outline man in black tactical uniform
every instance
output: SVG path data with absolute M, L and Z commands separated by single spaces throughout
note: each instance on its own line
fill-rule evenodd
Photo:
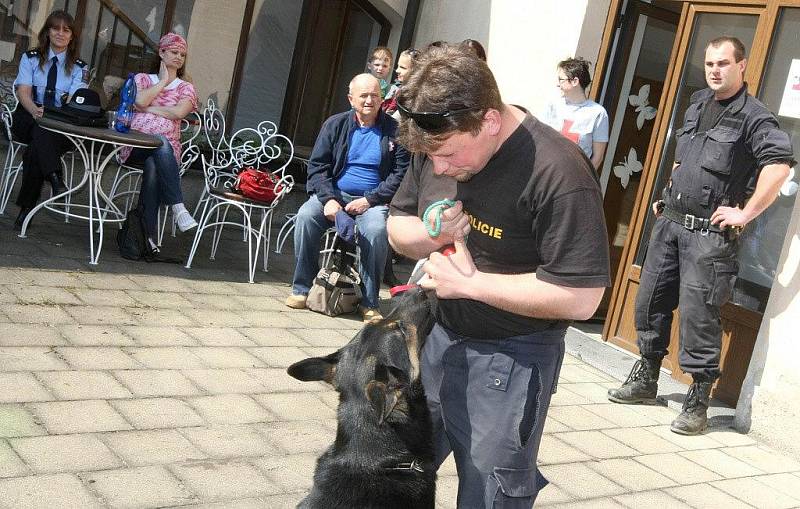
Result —
M 650 240 L 635 305 L 635 320 L 641 357 L 622 386 L 608 391 L 609 400 L 619 403 L 648 403 L 655 402 L 659 369 L 669 343 L 673 310 L 678 306 L 680 313 L 680 368 L 694 377 L 680 415 L 672 422 L 671 431 L 692 436 L 706 429 L 708 402 L 712 384 L 720 375 L 721 328 L 720 307 L 730 298 L 738 270 L 737 253 L 737 233 L 772 203 L 794 163 L 790 137 L 779 129 L 775 116 L 759 101 L 747 93 L 744 77 L 746 62 L 744 45 L 734 37 L 719 37 L 708 43 L 705 54 L 705 76 L 708 87 L 692 95 L 682 128 L 676 131 L 675 161 L 671 178 L 663 193 L 663 200 L 652 204 L 657 217 Z

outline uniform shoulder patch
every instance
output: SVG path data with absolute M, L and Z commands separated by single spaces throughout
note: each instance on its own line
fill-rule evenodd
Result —
M 86 66 L 87 64 L 86 62 L 80 59 L 76 59 L 75 64 L 82 68 Z
M 40 54 L 38 49 L 31 49 L 33 50 L 26 51 L 25 54 L 30 58 L 34 57 L 38 57 Z

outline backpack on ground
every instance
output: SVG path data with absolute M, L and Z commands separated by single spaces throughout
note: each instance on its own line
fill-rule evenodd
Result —
M 117 232 L 117 244 L 119 248 L 120 254 L 123 258 L 136 261 L 145 259 L 151 254 L 151 250 L 148 245 L 143 213 L 140 208 L 134 208 L 129 211 L 123 224 L 121 229 Z
M 120 254 L 123 258 L 136 261 L 143 260 L 150 262 L 157 262 L 181 264 L 184 262 L 180 259 L 163 257 L 159 256 L 159 251 L 150 247 L 148 240 L 147 230 L 145 224 L 143 211 L 139 207 L 129 210 L 121 229 L 117 233 L 116 239 Z
M 337 235 L 334 242 L 333 251 L 326 266 L 320 269 L 310 289 L 306 303 L 307 309 L 330 316 L 335 316 L 355 312 L 362 296 L 360 286 L 361 279 L 357 270 L 353 265 L 353 257 L 348 251 L 348 244 Z

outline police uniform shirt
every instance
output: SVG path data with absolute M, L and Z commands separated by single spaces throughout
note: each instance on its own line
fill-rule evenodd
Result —
M 48 51 L 48 58 L 43 67 L 39 67 L 40 56 L 38 50 L 32 50 L 27 52 L 22 56 L 16 81 L 16 85 L 26 85 L 35 87 L 34 102 L 40 105 L 44 103 L 44 98 L 48 74 L 52 65 L 52 58 L 57 56 L 57 76 L 55 98 L 55 107 L 61 107 L 63 95 L 72 96 L 78 88 L 87 88 L 86 64 L 77 59 L 68 75 L 66 68 L 66 51 L 58 54 L 54 53 L 51 47 Z

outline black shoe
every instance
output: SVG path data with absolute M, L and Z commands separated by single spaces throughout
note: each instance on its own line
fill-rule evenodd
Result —
M 13 228 L 14 231 L 21 231 L 25 219 L 32 209 L 32 207 L 25 208 L 21 208 L 21 209 L 14 223 Z
M 659 359 L 648 359 L 643 357 L 635 363 L 627 379 L 620 388 L 608 390 L 608 398 L 611 402 L 626 404 L 652 404 L 656 402 L 657 390 L 657 385 L 661 360 Z
M 60 175 L 56 172 L 52 172 L 47 176 L 47 180 L 51 183 L 53 195 L 54 196 L 61 194 L 67 191 L 67 189 Z
M 685 398 L 681 414 L 672 422 L 670 430 L 675 433 L 683 435 L 695 435 L 699 434 L 707 428 L 707 410 L 709 406 L 709 398 L 713 382 L 703 382 L 694 382 L 690 387 Z

